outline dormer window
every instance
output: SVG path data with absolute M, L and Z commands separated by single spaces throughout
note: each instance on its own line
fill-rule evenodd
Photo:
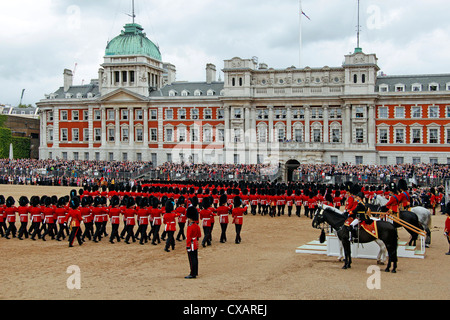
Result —
M 194 96 L 201 96 L 202 95 L 202 91 L 201 90 L 197 90 L 194 92 Z
M 387 84 L 383 84 L 379 86 L 379 92 L 389 92 L 389 86 Z
M 429 83 L 429 91 L 439 91 L 439 84 L 435 83 L 431 83 L 430 85 Z
M 413 84 L 412 87 L 411 91 L 412 90 L 414 92 L 418 92 L 422 91 L 422 85 L 420 84 Z
M 181 94 L 181 96 L 189 96 L 189 91 L 185 90 L 183 90 Z
M 174 90 L 170 90 L 169 93 L 169 97 L 175 97 L 177 94 L 178 93 Z
M 395 91 L 398 92 L 404 92 L 405 90 L 405 85 L 403 84 L 397 84 L 395 87 Z

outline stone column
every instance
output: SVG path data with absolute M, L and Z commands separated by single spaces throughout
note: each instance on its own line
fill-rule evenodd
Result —
M 289 105 L 287 107 L 286 105 L 287 111 L 286 120 L 287 125 L 286 140 L 292 140 L 292 107 L 293 106 Z
M 107 145 L 107 136 L 106 117 L 106 110 L 105 106 L 101 106 L 101 129 L 102 147 L 106 147 Z
M 60 135 L 59 120 L 59 112 L 60 112 L 57 107 L 53 108 L 54 127 L 54 139 L 53 148 L 54 150 L 58 150 L 59 148 Z
M 305 106 L 305 142 L 307 143 L 311 142 L 311 133 L 310 124 L 311 110 L 309 105 L 305 105 L 304 108 Z
M 269 135 L 268 140 L 269 143 L 273 143 L 274 141 L 274 107 L 272 106 L 268 106 L 269 112 L 269 120 L 268 131 Z
M 120 131 L 120 108 L 118 107 L 114 107 L 115 113 L 115 147 L 118 148 L 120 147 L 121 132 Z M 119 159 L 117 156 L 116 159 Z M 118 152 L 117 148 L 116 151 Z
M 129 143 L 130 147 L 134 147 L 134 109 L 133 107 L 129 107 L 128 109 L 129 115 Z
M 343 133 L 343 137 L 346 149 L 347 148 L 348 148 L 352 142 L 351 139 L 352 139 L 351 130 L 351 106 L 347 103 L 344 107 L 344 111 L 343 128 L 342 126 Z
M 148 149 L 149 141 L 149 130 L 148 115 L 149 111 L 148 106 L 145 106 L 143 109 L 143 121 L 144 127 L 143 138 L 144 150 L 146 150 Z
M 376 134 L 375 115 L 375 106 L 373 105 L 369 105 L 368 108 L 368 140 L 369 148 L 375 148 L 376 138 Z
M 324 105 L 323 108 L 323 142 L 325 143 L 329 143 L 330 139 L 329 138 L 329 110 L 328 105 Z

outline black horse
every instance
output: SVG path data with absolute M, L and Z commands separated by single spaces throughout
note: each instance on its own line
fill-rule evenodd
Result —
M 351 241 L 348 229 L 344 225 L 346 218 L 346 216 L 335 211 L 329 208 L 325 208 L 319 207 L 317 210 L 313 220 L 312 225 L 315 229 L 320 229 L 321 224 L 328 223 L 331 227 L 337 231 L 338 238 L 342 241 L 345 257 L 343 269 L 351 268 L 352 259 L 351 258 L 351 248 L 350 241 Z M 398 237 L 397 230 L 391 223 L 383 221 L 377 221 L 378 233 L 379 239 L 383 241 L 387 249 L 389 258 L 387 267 L 384 271 L 389 272 L 392 264 L 393 266 L 392 273 L 396 273 L 397 265 L 397 257 Z M 360 243 L 368 243 L 374 241 L 377 239 L 362 228 L 360 228 L 357 241 Z
M 421 230 L 424 230 L 419 220 L 417 215 L 413 212 L 409 211 L 400 211 L 399 218 L 404 221 L 412 225 Z M 366 207 L 375 213 L 378 212 L 386 212 L 389 210 L 384 206 L 375 205 L 371 204 L 367 204 Z M 411 238 L 408 244 L 410 246 L 416 246 L 416 242 L 418 238 L 419 234 L 415 232 L 408 228 L 405 228 L 407 232 L 411 235 Z M 395 222 L 393 224 L 395 228 L 399 228 L 403 226 Z

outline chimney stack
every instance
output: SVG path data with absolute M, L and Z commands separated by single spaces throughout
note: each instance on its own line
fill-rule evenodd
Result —
M 73 72 L 71 70 L 67 69 L 65 69 L 64 72 L 64 92 L 67 92 L 69 89 L 73 84 Z
M 211 83 L 216 81 L 216 66 L 213 64 L 208 63 L 206 67 L 206 80 L 207 84 L 211 84 Z

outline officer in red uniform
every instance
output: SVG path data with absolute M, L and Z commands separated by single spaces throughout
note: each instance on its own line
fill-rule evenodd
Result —
M 187 210 L 188 225 L 187 230 L 186 237 L 187 235 L 186 244 L 186 248 L 190 265 L 190 274 L 184 278 L 188 279 L 195 279 L 198 275 L 198 257 L 199 239 L 202 237 L 200 228 L 198 224 L 199 215 L 197 210 L 195 206 L 190 206 Z
M 5 203 L 5 197 L 2 195 L 0 195 L 0 234 L 3 238 L 5 235 L 5 233 L 7 229 L 6 222 L 5 224 L 6 216 L 4 209 L 6 208 Z
M 82 240 L 85 241 L 86 236 L 91 241 L 94 236 L 93 219 L 94 219 L 91 205 L 93 201 L 93 200 L 92 196 L 88 195 L 90 196 L 84 196 L 81 200 L 81 204 L 80 211 L 82 215 L 83 221 L 85 226 L 85 230 L 82 236 Z
M 144 197 L 145 198 L 137 197 L 138 200 L 139 198 L 137 205 L 139 206 L 136 210 L 136 214 L 139 224 L 138 230 L 136 234 L 138 235 L 140 241 L 140 245 L 144 245 L 144 242 L 148 244 L 148 239 L 147 232 L 149 221 L 148 200 L 148 198 Z
M 93 221 L 95 225 L 95 232 L 93 236 L 93 241 L 97 243 L 99 241 L 101 241 L 102 230 L 103 226 L 103 209 L 101 206 L 101 198 L 98 196 L 94 198 L 94 201 L 91 210 L 93 217 Z
M 175 210 L 178 215 L 178 221 L 179 231 L 176 237 L 177 241 L 186 240 L 186 237 L 184 232 L 185 226 L 187 221 L 185 204 L 185 200 L 184 196 L 180 196 L 177 201 L 177 206 L 176 210 Z
M 229 213 L 232 209 L 232 206 L 227 206 L 227 196 L 224 194 L 222 194 L 219 200 L 219 206 L 217 209 L 217 214 L 219 217 L 219 221 L 221 228 L 221 233 L 220 242 L 224 244 L 227 240 L 226 233 L 229 222 Z
M 129 197 L 127 202 L 127 206 L 123 213 L 123 214 L 126 219 L 126 230 L 127 234 L 126 236 L 125 243 L 129 244 L 130 237 L 135 243 L 136 241 L 134 233 L 134 227 L 136 223 L 135 218 L 136 211 L 135 208 L 135 201 L 133 197 Z
M 36 234 L 40 240 L 41 237 L 40 230 L 41 229 L 42 215 L 41 217 L 42 210 L 40 206 L 40 199 L 38 196 L 34 196 L 30 199 L 30 203 L 32 207 L 31 209 L 30 207 L 30 214 L 32 223 L 31 227 L 29 231 L 32 240 L 36 240 Z
M 80 247 L 83 243 L 83 242 L 81 238 L 81 224 L 82 218 L 80 210 L 78 209 L 80 204 L 80 199 L 77 197 L 72 197 L 69 204 L 70 208 L 67 216 L 68 218 L 69 224 L 70 222 L 71 233 L 69 237 L 69 247 L 73 247 L 73 244 L 76 237 L 77 240 Z
M 152 209 L 150 209 L 150 217 L 152 224 L 151 230 L 149 234 L 149 239 L 152 234 L 152 245 L 156 245 L 160 243 L 161 243 L 160 235 L 159 234 L 160 228 L 162 224 L 162 211 L 159 207 L 159 201 L 156 197 L 152 197 Z
M 205 247 L 206 245 L 210 246 L 211 244 L 211 234 L 212 228 L 211 226 L 212 220 L 214 213 L 210 210 L 209 197 L 204 197 L 202 203 L 201 202 L 202 209 L 199 214 L 201 219 L 202 219 L 202 225 L 204 233 L 204 237 L 202 241 L 202 246 Z
M 118 195 L 113 195 L 110 201 L 110 206 L 109 215 L 111 223 L 112 229 L 109 242 L 113 244 L 115 238 L 119 243 L 121 238 L 120 238 L 118 230 L 119 230 L 120 220 L 120 215 L 122 211 L 120 207 L 119 208 L 120 200 Z
M 358 201 L 356 198 L 357 194 L 361 191 L 361 187 L 357 185 L 352 185 L 354 184 L 350 183 L 347 186 L 347 190 L 348 196 L 345 207 L 345 211 L 348 215 L 348 217 L 345 222 L 344 225 L 348 227 L 350 227 L 357 216 L 357 212 L 356 209 L 358 205 Z
M 17 229 L 15 225 L 16 219 L 17 208 L 14 206 L 15 202 L 14 198 L 10 196 L 10 197 L 7 198 L 6 203 L 5 213 L 6 215 L 7 221 L 9 224 L 7 231 L 6 229 L 5 238 L 10 240 L 9 236 L 10 232 L 12 234 L 14 239 L 16 237 Z
M 165 229 L 167 236 L 166 244 L 164 249 L 166 252 L 170 252 L 169 247 L 171 247 L 173 251 L 175 248 L 175 243 L 174 234 L 176 231 L 176 219 L 178 214 L 174 211 L 174 205 L 171 199 L 170 199 L 166 201 L 165 206 L 165 213 L 163 217 L 164 225 L 165 223 Z
M 407 182 L 403 179 L 400 179 L 398 183 L 398 189 L 399 191 L 398 195 L 398 199 L 400 206 L 399 210 L 408 210 L 410 206 L 411 199 L 408 190 Z
M 65 239 L 65 235 L 67 223 L 67 218 L 66 214 L 68 210 L 66 206 L 65 197 L 61 197 L 58 201 L 57 206 L 55 210 L 56 219 L 56 223 L 59 225 L 59 229 L 56 238 L 57 241 L 61 241 L 61 238 Z M 83 197 L 83 201 L 85 198 L 87 197 Z
M 398 191 L 396 186 L 395 183 L 391 183 L 390 186 L 389 190 L 390 192 L 390 196 L 389 200 L 385 205 L 387 209 L 396 214 L 399 215 L 399 210 L 400 200 L 398 195 Z
M 247 213 L 247 207 L 243 208 L 241 206 L 241 202 L 242 204 L 240 197 L 238 197 L 238 196 L 234 198 L 234 207 L 232 211 L 233 223 L 234 225 L 235 223 L 236 236 L 235 241 L 236 245 L 241 243 L 241 236 L 240 236 L 242 228 L 243 222 L 243 216 L 246 211 Z
M 26 196 L 22 196 L 19 200 L 19 205 L 18 212 L 21 225 L 18 232 L 18 238 L 19 240 L 23 240 L 22 236 L 25 236 L 25 238 L 28 238 L 28 232 L 27 228 L 29 217 L 29 210 L 28 203 L 29 205 L 29 200 Z

